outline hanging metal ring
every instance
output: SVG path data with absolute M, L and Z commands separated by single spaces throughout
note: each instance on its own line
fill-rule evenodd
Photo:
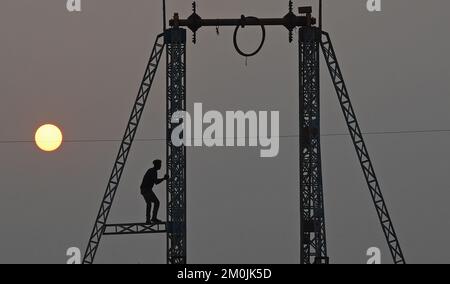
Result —
M 234 43 L 234 46 L 237 52 L 241 55 L 245 57 L 250 57 L 254 56 L 260 52 L 264 45 L 266 37 L 266 30 L 264 25 L 260 24 L 262 32 L 262 38 L 261 43 L 257 50 L 252 53 L 246 53 L 241 50 L 238 45 L 237 40 L 237 34 L 239 30 L 240 27 L 245 27 L 245 24 L 244 24 L 236 26 L 234 33 L 233 39 Z M 250 19 L 257 20 L 259 23 L 259 19 L 255 17 L 248 17 L 242 16 L 243 23 L 246 20 Z

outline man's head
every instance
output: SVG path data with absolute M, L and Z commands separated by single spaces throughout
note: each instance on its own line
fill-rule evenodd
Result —
M 160 170 L 162 166 L 162 161 L 160 160 L 157 160 L 153 161 L 154 166 L 156 170 Z

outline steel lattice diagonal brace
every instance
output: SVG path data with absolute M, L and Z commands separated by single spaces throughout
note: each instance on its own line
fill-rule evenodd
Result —
M 396 233 L 390 216 L 371 160 L 352 104 L 348 92 L 330 37 L 328 33 L 322 32 L 321 45 L 330 74 L 339 99 L 340 104 L 349 129 L 352 140 L 367 183 L 386 239 L 395 264 L 405 264 L 405 259 Z
M 86 251 L 83 262 L 85 264 L 91 264 L 93 263 L 102 237 L 106 229 L 107 221 L 116 194 L 129 154 L 148 98 L 165 46 L 163 33 L 157 37 L 154 45 L 149 62 L 146 68 L 145 74 L 139 89 L 138 95 L 134 104 L 130 118 L 112 171 L 100 208 Z

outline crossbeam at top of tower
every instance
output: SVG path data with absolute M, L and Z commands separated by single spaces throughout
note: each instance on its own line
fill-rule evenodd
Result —
M 317 22 L 316 18 L 312 17 L 312 7 L 308 6 L 299 8 L 300 17 L 293 13 L 292 3 L 290 3 L 289 12 L 288 14 L 281 18 L 265 18 L 247 17 L 243 15 L 239 18 L 219 19 L 204 19 L 197 14 L 195 2 L 193 5 L 193 13 L 186 19 L 180 19 L 179 14 L 175 13 L 173 17 L 169 22 L 170 27 L 186 27 L 195 33 L 202 27 L 227 27 L 225 26 L 234 27 L 239 26 L 243 27 L 248 26 L 284 26 L 290 31 L 297 27 L 310 26 L 315 25 Z

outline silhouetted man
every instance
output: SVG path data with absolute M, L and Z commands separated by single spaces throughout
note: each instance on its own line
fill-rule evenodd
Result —
M 141 187 L 141 193 L 143 196 L 147 205 L 146 214 L 146 224 L 155 223 L 163 223 L 157 217 L 160 204 L 159 200 L 153 191 L 153 187 L 169 179 L 169 175 L 165 175 L 163 179 L 158 179 L 158 172 L 161 168 L 162 164 L 162 161 L 158 160 L 153 161 L 154 167 L 148 170 L 143 179 Z M 153 215 L 151 218 L 152 208 L 152 202 L 154 206 L 153 209 Z

